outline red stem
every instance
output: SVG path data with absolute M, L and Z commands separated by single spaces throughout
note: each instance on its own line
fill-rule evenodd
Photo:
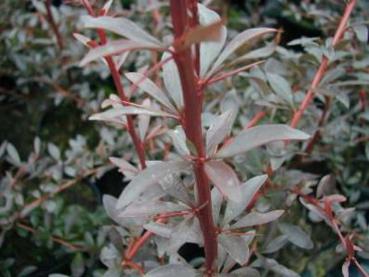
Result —
M 217 255 L 217 232 L 213 220 L 212 214 L 210 185 L 204 169 L 205 151 L 203 141 L 201 116 L 203 100 L 203 91 L 197 87 L 197 81 L 195 76 L 196 72 L 193 62 L 187 62 L 192 60 L 191 48 L 184 48 L 178 44 L 174 54 L 174 58 L 178 68 L 180 76 L 184 99 L 184 110 L 183 127 L 187 137 L 194 145 L 197 151 L 196 155 L 197 159 L 194 165 L 194 169 L 198 199 L 198 206 L 204 207 L 198 211 L 197 215 L 203 235 L 204 240 L 206 276 L 213 276 L 216 267 L 215 262 Z M 170 0 L 170 8 L 175 37 L 178 42 L 189 26 L 188 9 L 186 0 Z
M 127 115 L 127 130 L 134 144 L 139 160 L 142 169 L 146 168 L 144 145 L 138 135 L 135 129 L 134 124 L 133 118 L 131 115 Z M 106 56 L 105 59 L 108 65 L 110 71 L 112 75 L 113 81 L 123 105 L 128 106 L 129 99 L 127 98 L 121 81 L 120 74 L 112 57 L 110 56 Z M 88 12 L 91 16 L 95 16 L 95 13 L 92 8 L 88 0 L 82 0 L 83 4 Z M 106 35 L 104 30 L 98 28 L 98 33 L 101 43 L 101 44 L 105 44 L 107 41 Z
M 61 35 L 57 26 L 54 19 L 51 9 L 51 0 L 46 0 L 45 5 L 46 10 L 47 14 L 47 18 L 50 25 L 55 35 L 59 49 L 63 49 L 63 41 Z
M 257 113 L 248 123 L 245 127 L 244 129 L 246 129 L 250 128 L 254 126 L 268 114 L 264 111 L 261 111 Z
M 322 59 L 320 66 L 306 95 L 298 110 L 294 114 L 290 126 L 295 128 L 299 122 L 304 112 L 308 107 L 313 99 L 315 94 L 315 90 L 317 89 L 322 79 L 328 68 L 328 64 L 329 62 L 328 58 L 324 56 Z M 344 14 L 340 21 L 340 22 L 333 39 L 333 47 L 336 47 L 341 40 L 346 29 L 347 24 L 350 16 L 356 4 L 356 0 L 351 0 L 347 5 L 345 9 Z

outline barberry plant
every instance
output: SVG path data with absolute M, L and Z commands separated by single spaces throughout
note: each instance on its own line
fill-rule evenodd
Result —
M 260 198 L 278 183 L 283 183 L 283 176 L 273 176 L 282 166 L 304 152 L 309 153 L 317 140 L 317 132 L 308 127 L 303 131 L 295 129 L 318 92 L 320 84 L 326 82 L 328 66 L 339 58 L 333 53 L 342 41 L 347 28 L 348 20 L 357 1 L 349 1 L 333 40 L 328 41 L 326 49 L 321 50 L 309 39 L 292 42 L 305 45 L 313 44 L 316 48 L 309 53 L 321 62 L 305 97 L 297 98 L 282 72 L 271 70 L 273 63 L 262 60 L 276 51 L 288 55 L 270 38 L 278 34 L 278 30 L 266 27 L 247 29 L 229 39 L 224 22 L 216 12 L 195 0 L 172 0 L 162 3 L 169 16 L 162 15 L 154 8 L 153 16 L 155 25 L 166 24 L 162 32 L 165 36 L 150 34 L 137 24 L 124 17 L 110 15 L 109 9 L 112 1 L 108 1 L 102 8 L 93 7 L 88 0 L 82 0 L 89 15 L 81 17 L 82 27 L 96 30 L 97 40 L 80 34 L 74 36 L 90 49 L 79 65 L 86 66 L 93 62 L 102 62 L 109 68 L 118 94 L 112 94 L 101 104 L 106 110 L 92 115 L 89 119 L 103 121 L 128 131 L 133 145 L 132 153 L 110 158 L 129 182 L 118 199 L 106 195 L 103 200 L 106 212 L 118 225 L 112 230 L 112 242 L 102 250 L 101 259 L 109 269 L 106 276 L 224 276 L 259 276 L 259 269 L 265 269 L 283 276 L 299 275 L 266 255 L 277 251 L 289 242 L 302 249 L 311 249 L 315 246 L 307 233 L 299 226 L 288 223 L 274 224 L 274 234 L 279 229 L 282 234 L 272 239 L 273 233 L 264 238 L 262 232 L 265 224 L 271 224 L 282 217 L 291 204 L 281 207 Z M 299 174 L 299 181 L 288 180 L 281 192 L 287 193 L 286 203 L 292 203 L 297 197 L 317 221 L 324 220 L 338 236 L 342 250 L 347 257 L 342 267 L 343 274 L 347 277 L 350 264 L 356 266 L 363 276 L 369 276 L 356 258 L 356 252 L 362 249 L 353 242 L 354 233 L 342 234 L 340 214 L 345 213 L 340 203 L 346 200 L 345 196 L 329 193 L 329 177 L 323 178 L 318 186 L 316 197 L 311 195 L 312 177 Z M 244 114 L 254 110 L 247 96 L 238 96 L 236 81 L 243 77 L 266 96 L 258 101 L 266 106 L 273 102 L 283 111 L 291 111 L 291 124 L 257 124 L 274 109 L 258 111 L 254 117 L 248 119 Z M 181 247 L 189 243 L 198 245 L 204 249 L 204 256 L 192 261 L 186 261 L 179 253 Z M 122 66 L 130 54 L 147 61 L 135 72 L 122 72 Z M 254 165 L 250 161 L 255 154 L 264 157 L 264 175 L 249 169 Z M 107 32 L 120 36 L 120 39 L 108 39 Z M 265 41 L 267 46 L 254 47 Z M 265 95 L 271 87 L 273 94 Z
M 59 1 L 43 0 L 23 1 L 21 8 L 16 1 L 4 0 L 0 5 L 3 9 L 0 40 L 3 55 L 0 73 L 0 100 L 3 119 L 0 150 L 0 276 L 66 276 L 55 272 L 79 276 L 280 276 L 340 276 L 368 276 L 369 241 L 368 236 L 368 172 L 369 148 L 367 87 L 369 83 L 366 15 L 369 8 L 367 1 L 287 1 L 240 1 L 245 12 L 217 5 L 217 1 L 167 0 L 108 1 L 100 5 L 101 1 L 73 0 Z M 293 22 L 313 26 L 318 32 L 306 39 L 301 32 L 293 39 L 289 39 Z M 104 177 L 120 171 L 127 185 L 123 191 L 120 175 L 113 182 Z M 90 49 L 78 68 L 78 61 L 87 50 L 77 39 Z M 99 205 L 102 192 L 121 196 L 104 195 L 102 200 L 106 213 Z M 28 144 L 27 134 L 39 136 Z M 27 251 L 13 251 L 19 249 L 32 249 L 32 255 L 25 255 Z M 73 37 L 72 30 L 87 28 Z M 62 111 L 59 121 L 51 116 Z M 292 24 L 274 22 L 283 18 Z M 102 123 L 83 121 L 89 117 Z M 284 26 L 285 31 L 269 27 Z M 117 192 L 106 192 L 110 186 Z M 116 223 L 109 225 L 108 216 Z

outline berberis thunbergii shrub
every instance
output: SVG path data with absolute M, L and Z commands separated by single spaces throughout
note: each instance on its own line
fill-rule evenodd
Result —
M 94 139 L 80 135 L 70 140 L 64 152 L 51 142 L 47 144 L 47 154 L 42 151 L 44 143 L 35 138 L 32 154 L 24 162 L 12 143 L 4 142 L 0 147 L 0 156 L 8 168 L 0 187 L 0 246 L 14 228 L 39 237 L 37 245 L 58 243 L 74 255 L 70 265 L 72 276 L 144 276 L 148 277 L 239 276 L 369 276 L 368 172 L 369 144 L 367 85 L 369 80 L 367 48 L 368 31 L 364 17 L 368 5 L 362 1 L 315 1 L 247 1 L 239 6 L 250 12 L 245 21 L 236 15 L 242 11 L 231 9 L 226 20 L 227 5 L 221 1 L 174 0 L 100 1 L 68 1 L 75 29 L 74 38 L 90 49 L 81 60 L 78 45 L 67 43 L 63 37 L 71 36 L 65 28 L 67 19 L 53 11 L 49 2 L 32 1 L 40 14 L 46 18 L 61 58 L 67 61 L 59 75 L 73 92 L 65 95 L 78 103 L 83 118 L 93 119 Z M 117 198 L 109 194 L 102 195 L 102 203 L 113 224 L 109 225 L 99 210 L 91 212 L 79 206 L 65 207 L 67 198 L 51 200 L 79 182 L 94 182 L 112 169 L 112 165 L 119 170 L 126 185 Z M 316 28 L 321 38 L 298 34 L 296 39 L 284 42 L 284 33 L 274 20 L 286 19 Z M 40 190 L 24 190 L 17 184 L 26 177 L 33 185 L 39 181 Z M 0 260 L 8 277 L 16 260 Z M 33 276 L 34 268 L 27 268 L 18 276 Z M 114 84 L 113 88 L 102 88 L 109 80 Z M 105 267 L 96 263 L 96 255 Z M 355 10 L 361 17 L 354 18 Z M 271 16 L 276 9 L 280 14 Z

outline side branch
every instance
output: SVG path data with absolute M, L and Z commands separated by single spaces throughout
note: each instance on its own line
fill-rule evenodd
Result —
M 315 75 L 312 84 L 308 90 L 306 95 L 297 111 L 294 114 L 290 126 L 294 128 L 297 126 L 303 114 L 310 104 L 314 97 L 316 89 L 317 89 L 320 83 L 328 68 L 329 61 L 327 57 L 323 56 L 321 63 L 318 70 Z M 356 0 L 351 0 L 347 5 L 345 9 L 343 17 L 341 19 L 333 40 L 332 47 L 336 47 L 338 43 L 342 40 L 349 18 L 356 4 Z

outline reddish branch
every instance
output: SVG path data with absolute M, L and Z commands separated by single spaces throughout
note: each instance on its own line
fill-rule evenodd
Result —
M 144 145 L 138 135 L 135 129 L 134 124 L 133 118 L 131 115 L 127 115 L 127 130 L 134 144 L 139 160 L 142 169 L 146 168 L 145 154 L 144 149 Z M 106 56 L 105 59 L 111 72 L 114 84 L 122 101 L 123 105 L 127 105 L 128 99 L 125 93 L 121 80 L 119 71 L 112 57 L 113 56 Z M 88 0 L 82 0 L 83 4 L 88 12 L 91 16 L 95 16 L 95 13 L 93 9 Z M 98 33 L 101 43 L 101 44 L 105 44 L 107 41 L 105 31 L 99 28 Z
M 62 38 L 57 25 L 56 24 L 52 13 L 51 6 L 51 0 L 46 0 L 45 5 L 46 10 L 47 14 L 47 19 L 55 35 L 57 42 L 59 48 L 62 49 L 64 47 Z
M 198 205 L 203 207 L 197 214 L 203 235 L 204 242 L 206 275 L 213 276 L 215 265 L 215 261 L 217 257 L 217 235 L 216 228 L 214 224 L 212 214 L 210 185 L 204 170 L 205 152 L 203 140 L 201 115 L 202 111 L 203 97 L 203 91 L 197 87 L 196 70 L 193 61 L 194 59 L 190 48 L 185 48 L 177 42 L 175 50 L 174 57 L 179 71 L 183 93 L 184 100 L 183 125 L 187 138 L 192 142 L 196 149 L 196 154 L 197 158 L 194 164 L 194 170 L 196 181 L 196 186 L 198 198 Z M 188 2 L 185 0 L 170 0 L 170 9 L 174 31 L 175 40 L 180 42 L 182 37 L 191 25 L 191 19 L 188 15 Z
M 308 107 L 313 99 L 315 94 L 315 92 L 328 68 L 329 61 L 327 57 L 323 56 L 320 66 L 318 70 L 315 75 L 311 85 L 306 95 L 297 111 L 296 110 L 294 114 L 291 123 L 291 127 L 296 127 L 302 116 L 304 112 Z M 334 36 L 332 46 L 336 47 L 341 40 L 344 34 L 350 16 L 356 4 L 356 0 L 350 0 L 345 9 L 344 14 L 340 21 L 339 25 Z
M 140 267 L 131 261 L 136 254 L 139 249 L 153 234 L 147 230 L 142 236 L 135 240 L 135 242 L 129 246 L 123 258 L 122 265 L 127 266 L 133 268 L 137 270 L 141 273 L 143 272 Z M 131 137 L 135 147 L 139 160 L 142 169 L 146 168 L 145 154 L 144 149 L 144 145 L 137 133 L 134 127 L 133 117 L 127 114 L 127 130 Z M 121 80 L 119 71 L 112 57 L 113 56 L 106 56 L 105 59 L 111 72 L 114 84 L 124 105 L 128 105 L 127 102 L 129 102 L 124 90 Z M 82 0 L 83 5 L 91 16 L 95 16 L 95 13 L 93 9 L 88 0 Z M 98 32 L 99 37 L 102 44 L 105 44 L 107 40 L 104 30 L 100 29 Z

